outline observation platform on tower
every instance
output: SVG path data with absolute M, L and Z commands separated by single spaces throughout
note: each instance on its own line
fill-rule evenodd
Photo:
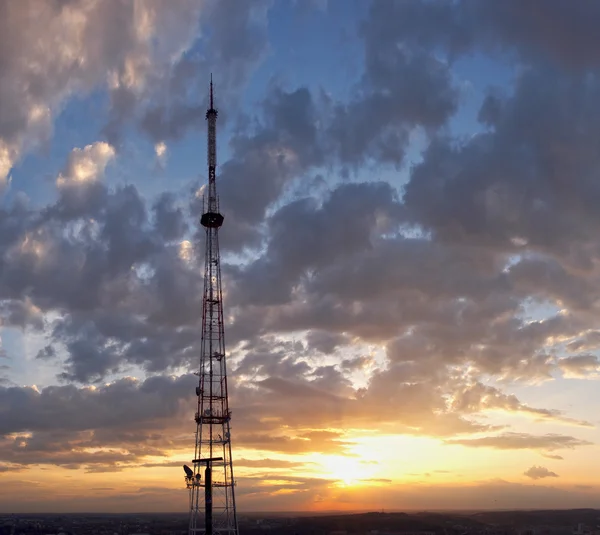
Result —
M 206 228 L 220 228 L 222 225 L 224 220 L 224 216 L 217 212 L 205 212 L 201 217 L 200 221 L 202 226 Z
M 227 411 L 227 413 L 223 414 L 216 414 L 208 409 L 202 414 L 197 412 L 195 415 L 195 421 L 199 424 L 223 424 L 231 420 L 231 411 Z

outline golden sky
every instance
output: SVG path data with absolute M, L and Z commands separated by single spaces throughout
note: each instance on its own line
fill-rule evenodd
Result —
M 36 511 L 187 511 L 182 465 L 193 459 L 196 371 L 199 367 L 205 237 L 200 224 L 206 180 L 206 105 L 211 72 L 219 111 L 217 186 L 225 222 L 220 232 L 236 500 L 240 511 L 294 511 L 592 507 L 600 500 L 598 381 L 600 377 L 600 52 L 600 2 L 547 0 L 542 18 L 521 0 L 436 2 L 391 0 L 264 0 L 0 1 L 0 513 Z

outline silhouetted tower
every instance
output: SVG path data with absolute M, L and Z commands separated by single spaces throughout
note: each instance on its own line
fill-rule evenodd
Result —
M 200 221 L 206 232 L 203 308 L 199 384 L 196 390 L 198 401 L 196 416 L 196 444 L 192 470 L 186 467 L 186 483 L 190 493 L 190 512 L 189 535 L 204 533 L 238 535 L 234 490 L 234 480 L 230 436 L 230 423 L 231 413 L 228 406 L 228 396 L 225 351 L 221 277 L 218 232 L 225 218 L 220 214 L 216 186 L 216 123 L 218 112 L 214 107 L 212 75 L 210 89 L 210 107 L 205 114 L 208 125 L 208 187 L 204 197 L 204 210 Z

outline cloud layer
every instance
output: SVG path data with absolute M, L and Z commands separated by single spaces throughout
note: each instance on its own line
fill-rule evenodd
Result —
M 227 137 L 217 179 L 225 222 L 221 236 L 235 447 L 243 450 L 240 494 L 252 504 L 293 486 L 299 507 L 305 494 L 331 500 L 340 476 L 300 478 L 293 470 L 311 467 L 310 455 L 355 456 L 362 434 L 433 438 L 446 446 L 542 454 L 557 461 L 564 450 L 594 448 L 595 423 L 586 408 L 535 400 L 535 386 L 598 377 L 600 333 L 595 322 L 600 301 L 598 190 L 600 74 L 592 26 L 597 4 L 583 0 L 577 10 L 552 0 L 542 21 L 524 2 L 374 2 L 354 27 L 353 44 L 361 50 L 361 74 L 346 94 L 332 93 L 313 81 L 293 85 L 275 73 L 252 108 L 241 98 L 269 57 L 269 30 L 275 10 L 267 1 L 240 8 L 237 2 L 115 2 L 106 10 L 93 0 L 1 3 L 0 86 L 0 179 L 7 188 L 11 171 L 36 147 L 51 144 L 54 120 L 75 96 L 86 99 L 101 91 L 106 103 L 94 142 L 67 148 L 53 180 L 53 197 L 32 201 L 15 180 L 0 212 L 0 314 L 3 330 L 37 340 L 34 355 L 3 353 L 0 371 L 0 471 L 11 473 L 34 465 L 103 472 L 174 466 L 189 453 L 194 382 L 198 358 L 203 284 L 202 229 L 198 227 L 203 179 L 188 180 L 184 188 L 149 188 L 142 177 L 125 183 L 114 179 L 114 168 L 127 164 L 131 145 L 147 143 L 161 174 L 180 173 L 174 152 L 203 121 L 205 84 L 212 64 L 223 65 L 216 77 Z M 461 66 L 475 55 L 513 75 L 510 83 L 470 89 Z M 15 382 L 16 362 L 51 368 L 53 377 L 35 387 Z M 275 471 L 286 471 L 286 479 L 260 490 L 255 469 L 275 480 Z M 559 477 L 552 470 L 535 465 L 523 473 L 531 479 Z M 470 136 L 460 135 L 471 106 Z

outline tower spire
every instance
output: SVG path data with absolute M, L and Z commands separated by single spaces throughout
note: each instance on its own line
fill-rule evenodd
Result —
M 192 468 L 184 467 L 186 475 L 185 480 L 190 493 L 190 515 L 188 535 L 238 535 L 234 488 L 233 463 L 231 453 L 230 428 L 231 411 L 228 406 L 228 399 L 220 261 L 218 231 L 225 218 L 219 213 L 219 205 L 216 189 L 216 122 L 218 113 L 214 106 L 213 83 L 211 74 L 210 89 L 210 107 L 206 113 L 208 128 L 207 142 L 208 186 L 200 222 L 206 232 L 204 286 L 200 363 L 198 375 L 199 381 L 196 391 L 197 401 L 195 451 Z

